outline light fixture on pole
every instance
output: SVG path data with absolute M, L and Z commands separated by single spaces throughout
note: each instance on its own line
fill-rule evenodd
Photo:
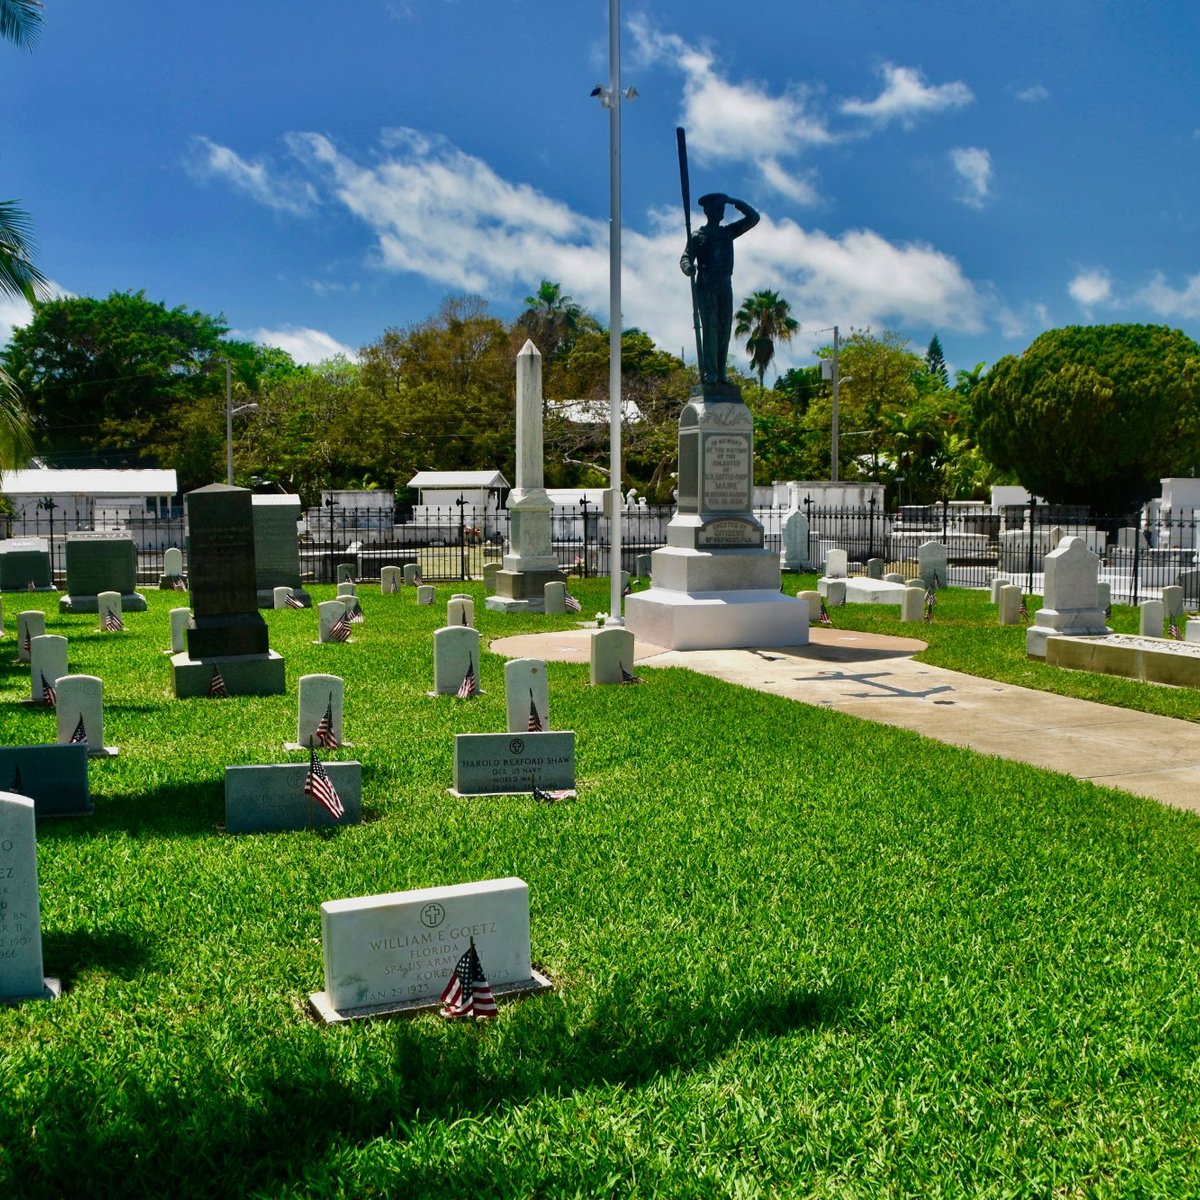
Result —
M 832 408 L 831 431 L 831 482 L 835 483 L 839 482 L 839 391 L 841 384 L 851 382 L 851 377 L 841 377 L 839 373 L 839 355 L 840 345 L 839 326 L 830 327 L 833 334 L 833 351 L 831 359 L 822 360 L 822 379 L 831 382 Z M 827 333 L 830 329 L 816 331 Z
M 638 93 L 631 87 L 622 91 L 620 84 L 620 0 L 609 0 L 609 43 L 610 73 L 608 86 L 598 85 L 591 92 L 609 112 L 610 148 L 610 347 L 610 487 L 609 491 L 611 596 L 610 601 L 610 620 L 615 624 L 623 624 L 622 610 L 623 590 L 621 582 L 622 562 L 621 491 L 621 151 L 620 101 L 634 99 Z

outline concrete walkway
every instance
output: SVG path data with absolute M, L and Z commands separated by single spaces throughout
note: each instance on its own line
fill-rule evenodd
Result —
M 1200 724 L 1151 715 L 986 680 L 914 662 L 912 656 L 926 645 L 919 640 L 813 627 L 806 647 L 718 650 L 670 651 L 645 643 L 636 643 L 635 659 L 641 667 L 678 666 L 797 701 L 830 708 L 865 719 L 906 728 L 946 743 L 1045 768 L 1150 798 L 1169 805 L 1200 812 Z M 591 629 L 494 639 L 489 648 L 502 656 L 588 663 Z

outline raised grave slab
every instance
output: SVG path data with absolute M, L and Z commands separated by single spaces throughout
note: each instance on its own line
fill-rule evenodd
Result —
M 554 985 L 531 967 L 528 885 L 517 877 L 329 901 L 321 905 L 325 989 L 309 996 L 313 1010 L 327 1023 L 388 1014 L 413 1015 L 437 1006 L 442 991 L 458 961 L 474 939 L 483 970 L 497 1000 L 549 989 Z
M 1049 664 L 1073 669 L 1084 670 L 1176 686 L 1200 687 L 1200 644 L 1160 638 L 1115 634 L 1103 637 L 1049 637 L 1046 641 L 1046 660 Z
M 344 807 L 343 817 L 336 819 L 319 803 L 303 793 L 309 762 L 280 764 L 227 766 L 225 774 L 225 829 L 230 834 L 286 831 L 354 825 L 361 823 L 361 764 L 356 761 L 322 763 Z
M 534 785 L 543 790 L 572 790 L 575 786 L 575 735 L 573 731 L 550 731 L 538 733 L 455 734 L 454 794 L 461 797 L 529 793 Z

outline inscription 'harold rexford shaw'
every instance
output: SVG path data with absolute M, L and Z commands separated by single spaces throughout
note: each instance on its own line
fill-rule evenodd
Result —
M 542 789 L 573 789 L 575 785 L 575 736 L 573 731 L 552 731 L 540 733 L 460 734 L 455 736 L 455 793 L 463 796 L 530 792 L 534 782 Z

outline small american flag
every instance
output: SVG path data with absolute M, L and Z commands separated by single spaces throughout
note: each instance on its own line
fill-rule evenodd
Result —
M 629 671 L 624 667 L 623 663 L 619 662 L 619 666 L 621 675 L 621 684 L 639 684 L 643 682 L 642 678 Z
M 469 656 L 469 664 L 457 693 L 458 698 L 469 699 L 476 695 L 478 691 L 478 686 L 472 659 Z
M 36 587 L 35 582 L 31 577 L 28 582 L 26 590 L 29 592 L 33 592 L 36 591 Z
M 187 586 L 182 577 L 175 577 L 172 586 L 175 591 L 187 591 Z
M 25 634 L 23 642 L 23 652 L 29 654 L 31 650 L 31 637 L 29 625 L 26 623 L 25 630 Z
M 580 601 L 568 591 L 565 595 L 565 605 L 566 611 L 576 613 L 580 612 L 582 607 Z
M 326 709 L 316 728 L 314 736 L 317 744 L 325 748 L 338 748 L 339 743 L 334 730 L 332 707 L 332 694 L 330 694 Z
M 540 732 L 544 731 L 542 722 L 533 697 L 532 688 L 529 692 L 530 700 L 530 707 L 527 728 L 527 732 Z
M 832 621 L 825 602 L 824 598 L 821 598 L 818 620 L 818 624 L 822 626 L 832 627 Z
M 55 687 L 47 678 L 44 672 L 41 672 L 42 696 L 43 703 L 48 706 L 55 706 L 57 701 L 57 696 Z
M 289 592 L 284 599 L 285 607 L 293 609 L 303 609 L 305 606 L 302 600 L 297 597 L 293 592 Z
M 932 590 L 936 591 L 943 586 L 938 572 L 935 570 L 933 574 Z
M 413 586 L 418 587 L 422 586 L 422 578 L 419 570 L 413 573 Z
M 352 630 L 351 622 L 347 614 L 344 610 L 342 614 L 331 627 L 326 638 L 331 642 L 346 642 L 350 639 Z
M 315 749 L 310 747 L 310 762 L 304 785 L 304 794 L 322 805 L 336 821 L 344 815 L 344 806 L 333 784 L 324 768 L 317 758 Z
M 478 1019 L 495 1018 L 498 1013 L 496 1001 L 484 973 L 472 938 L 469 947 L 460 958 L 441 996 L 441 1015 L 448 1019 L 471 1017 Z
M 107 609 L 105 613 L 102 625 L 103 632 L 113 632 L 124 631 L 125 627 L 121 615 L 112 609 Z
M 548 790 L 539 788 L 536 783 L 536 777 L 532 777 L 531 782 L 532 797 L 536 802 L 547 803 L 556 803 L 567 799 L 575 795 L 570 789 L 559 790 Z
M 226 698 L 228 694 L 226 684 L 218 667 L 214 665 L 209 686 L 209 693 L 210 697 L 221 698 Z
M 389 594 L 395 594 L 398 590 L 398 577 L 394 574 L 390 577 L 389 590 L 388 588 Z
M 1022 596 L 1018 612 L 1018 615 L 1027 625 L 1030 620 L 1030 615 L 1026 599 L 1023 594 Z
M 1181 632 L 1179 622 L 1179 613 L 1171 613 L 1169 619 L 1169 637 L 1174 640 L 1181 640 Z
M 81 713 L 73 733 L 69 740 L 71 744 L 76 744 L 80 743 L 87 744 L 88 740 L 84 719 Z
M 633 590 L 632 581 L 625 583 L 623 588 L 622 595 L 627 596 L 631 594 Z
M 924 602 L 924 623 L 932 623 L 934 611 L 936 603 L 936 595 L 932 588 L 925 593 Z
M 461 610 L 461 625 L 465 627 L 469 627 L 469 623 L 465 604 Z
M 365 616 L 360 606 L 356 600 L 352 609 L 349 613 L 349 619 L 352 624 L 356 623 L 361 624 L 365 623 Z

